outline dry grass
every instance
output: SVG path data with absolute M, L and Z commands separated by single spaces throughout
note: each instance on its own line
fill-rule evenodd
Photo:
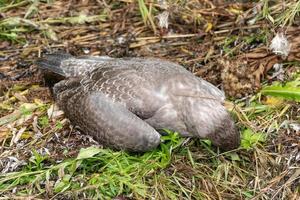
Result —
M 0 172 L 0 195 L 2 199 L 15 199 L 25 196 L 30 199 L 59 199 L 92 198 L 107 199 L 115 197 L 121 199 L 299 199 L 300 188 L 299 117 L 300 108 L 298 103 L 273 97 L 266 97 L 259 92 L 261 85 L 274 82 L 272 67 L 276 62 L 284 62 L 284 81 L 295 79 L 299 70 L 298 42 L 296 33 L 299 22 L 299 6 L 297 1 L 274 3 L 270 1 L 262 1 L 255 3 L 231 3 L 220 1 L 217 5 L 207 1 L 169 1 L 168 7 L 155 1 L 138 0 L 100 1 L 57 1 L 50 3 L 43 1 L 5 1 L 0 1 L 0 60 Z M 165 138 L 165 142 L 156 150 L 142 155 L 133 155 L 104 149 L 90 138 L 81 134 L 73 128 L 60 112 L 54 109 L 51 97 L 40 76 L 32 62 L 44 52 L 56 51 L 62 49 L 76 55 L 107 55 L 115 57 L 134 56 L 152 56 L 164 58 L 180 63 L 196 74 L 227 89 L 228 95 L 237 97 L 228 106 L 235 116 L 243 137 L 242 146 L 237 150 L 223 153 L 211 146 L 208 141 L 190 140 L 183 140 L 172 134 Z M 295 51 L 285 61 L 269 52 L 267 48 L 272 37 L 280 24 L 289 25 L 289 36 L 293 41 Z M 158 26 L 158 15 L 164 11 L 169 11 L 168 29 Z M 228 76 L 247 86 L 239 88 Z M 245 77 L 237 74 L 242 70 L 249 76 Z M 248 63 L 243 67 L 239 64 L 246 59 Z M 81 148 L 87 149 L 79 154 Z M 92 144 L 96 148 L 88 148 Z

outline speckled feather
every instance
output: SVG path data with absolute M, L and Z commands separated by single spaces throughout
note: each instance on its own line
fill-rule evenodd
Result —
M 157 131 L 166 128 L 179 132 L 183 136 L 210 138 L 214 144 L 225 149 L 235 148 L 239 143 L 239 135 L 230 116 L 223 106 L 224 94 L 213 85 L 195 76 L 178 64 L 154 58 L 130 58 L 118 59 L 106 57 L 86 57 L 76 58 L 69 56 L 56 54 L 38 61 L 39 67 L 64 75 L 66 79 L 56 84 L 53 89 L 54 97 L 60 108 L 64 110 L 68 118 L 84 132 L 93 136 L 100 142 L 117 149 L 123 149 L 131 151 L 146 151 L 156 147 L 160 141 L 160 135 Z M 52 62 L 55 57 L 56 62 Z

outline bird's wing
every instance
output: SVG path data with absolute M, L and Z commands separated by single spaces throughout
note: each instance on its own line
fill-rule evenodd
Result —
M 181 66 L 175 63 L 169 61 L 156 58 L 130 58 L 132 57 L 124 58 L 113 58 L 105 56 L 82 56 L 77 58 L 71 57 L 67 59 L 62 60 L 60 66 L 63 70 L 67 77 L 83 75 L 85 72 L 90 72 L 97 68 L 104 68 L 109 67 L 120 68 L 129 67 L 138 71 L 141 72 L 151 73 L 157 75 L 161 74 L 165 75 L 169 74 L 170 75 L 178 73 L 186 73 L 187 71 Z
M 196 89 L 199 92 L 203 91 L 203 93 L 207 93 L 213 97 L 221 101 L 223 101 L 225 100 L 225 96 L 224 92 L 217 88 L 217 87 L 201 78 L 197 77 L 199 83 L 197 84 Z
M 118 102 L 122 103 L 132 112 L 140 117 L 144 119 L 152 116 L 154 113 L 163 103 L 160 98 L 156 98 L 155 86 L 153 85 L 142 76 L 133 68 L 129 66 L 120 67 L 112 65 L 105 67 L 97 68 L 90 72 L 85 75 L 81 82 L 82 85 L 85 91 L 99 91 L 104 94 L 114 102 Z
M 196 77 L 191 73 L 187 73 L 189 74 L 178 74 L 168 79 L 165 83 L 165 85 L 168 85 L 168 90 L 170 94 L 170 95 L 174 96 L 177 102 L 176 97 L 186 97 L 205 100 L 205 99 L 213 101 L 223 102 L 225 98 L 224 93 L 216 87 L 210 83 L 200 78 Z
M 85 91 L 76 78 L 62 81 L 55 85 L 54 90 L 56 94 L 56 100 L 60 108 L 64 110 L 66 116 L 70 119 L 72 123 L 78 126 L 87 134 L 91 135 L 99 142 L 116 149 L 121 149 L 131 151 L 143 152 L 155 148 L 160 142 L 160 135 L 149 125 L 137 116 L 131 112 L 124 106 L 118 102 L 114 102 L 100 91 Z
M 197 93 L 197 95 L 206 95 L 221 101 L 224 101 L 225 97 L 224 92 L 223 92 L 215 86 L 201 78 L 197 77 L 187 70 L 182 66 L 172 62 L 165 60 L 154 58 L 128 58 L 126 61 L 128 65 L 134 66 L 137 70 L 141 72 L 141 76 L 145 79 L 150 82 L 158 82 L 161 84 L 166 84 L 168 81 L 170 85 L 174 84 L 174 90 L 178 93 L 186 93 L 193 94 Z M 182 85 L 183 87 L 179 87 Z

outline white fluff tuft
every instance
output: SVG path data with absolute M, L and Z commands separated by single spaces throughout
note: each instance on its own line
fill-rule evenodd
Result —
M 283 33 L 277 33 L 275 37 L 272 39 L 271 43 L 270 48 L 275 54 L 279 55 L 288 56 L 289 52 L 290 52 L 290 48 L 291 46 L 286 37 Z
M 159 24 L 158 24 L 160 28 L 164 28 L 168 29 L 168 25 L 169 25 L 168 21 L 169 13 L 168 11 L 164 11 L 164 12 L 158 15 L 157 17 L 159 21 Z
M 165 9 L 169 8 L 168 7 L 168 2 L 165 0 L 157 0 L 158 5 Z

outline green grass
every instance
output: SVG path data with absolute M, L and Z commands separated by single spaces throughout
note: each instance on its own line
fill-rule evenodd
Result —
M 130 154 L 120 151 L 115 151 L 93 147 L 82 149 L 76 158 L 66 160 L 59 164 L 55 164 L 47 165 L 47 157 L 41 155 L 33 150 L 33 156 L 29 159 L 29 163 L 19 172 L 4 174 L 0 175 L 0 191 L 2 194 L 11 190 L 16 187 L 21 188 L 17 190 L 17 194 L 28 193 L 38 193 L 40 194 L 47 193 L 46 187 L 39 186 L 41 181 L 46 184 L 55 183 L 52 187 L 54 194 L 65 192 L 86 192 L 90 197 L 101 196 L 106 198 L 113 197 L 122 194 L 128 194 L 133 193 L 138 196 L 142 197 L 146 196 L 149 185 L 145 184 L 145 178 L 150 177 L 157 170 L 166 168 L 170 164 L 173 151 L 177 149 L 184 141 L 175 134 L 163 137 L 164 143 L 157 149 L 151 152 L 139 155 Z M 27 188 L 21 189 L 25 186 Z M 80 182 L 84 184 L 82 186 Z M 52 186 L 48 185 L 48 188 Z
M 153 7 L 150 8 L 152 9 L 148 9 L 148 7 L 146 5 L 145 0 L 138 0 L 138 4 L 140 13 L 144 23 L 145 23 L 147 26 L 148 22 L 154 32 L 156 32 L 156 28 L 152 14 Z
M 163 137 L 164 141 L 159 148 L 147 153 L 138 155 L 130 154 L 120 151 L 115 151 L 93 147 L 82 149 L 76 158 L 68 159 L 60 163 L 51 163 L 47 156 L 42 156 L 34 150 L 28 164 L 20 171 L 0 175 L 0 193 L 3 195 L 8 194 L 14 189 L 15 195 L 24 196 L 31 194 L 38 194 L 39 196 L 52 195 L 56 196 L 61 195 L 74 198 L 84 195 L 90 199 L 109 199 L 119 195 L 132 196 L 138 199 L 150 198 L 155 196 L 161 199 L 194 198 L 199 199 L 206 198 L 208 194 L 205 188 L 199 190 L 199 181 L 222 186 L 226 190 L 235 193 L 239 193 L 238 187 L 231 188 L 232 180 L 232 175 L 236 173 L 244 173 L 240 167 L 245 168 L 248 162 L 240 155 L 234 152 L 229 152 L 225 154 L 219 155 L 213 152 L 204 142 L 200 144 L 208 149 L 207 153 L 211 155 L 211 159 L 202 158 L 200 163 L 195 151 L 196 144 L 186 146 L 182 146 L 184 140 L 179 138 L 176 134 L 171 134 Z M 234 177 L 239 179 L 248 178 L 255 175 L 237 174 Z M 242 195 L 246 197 L 251 190 L 248 190 L 248 194 L 245 190 Z M 181 162 L 183 168 L 178 168 Z M 183 174 L 180 170 L 186 171 Z
M 261 1 L 263 5 L 262 14 L 261 12 L 262 17 L 268 20 L 273 24 L 277 26 L 289 26 L 293 24 L 297 15 L 299 18 L 300 10 L 300 2 L 296 0 L 292 1 L 285 2 L 283 7 L 283 5 L 282 4 L 274 2 L 275 1 L 265 0 L 261 0 Z
M 57 35 L 52 26 L 57 25 L 69 24 L 74 25 L 80 25 L 88 23 L 99 22 L 106 22 L 107 15 L 104 10 L 98 15 L 88 15 L 80 12 L 77 16 L 68 17 L 48 18 L 45 20 L 38 20 L 32 17 L 37 14 L 38 10 L 38 6 L 40 1 L 36 0 L 34 1 L 17 1 L 13 3 L 4 2 L 2 3 L 4 6 L 0 8 L 0 11 L 4 11 L 15 8 L 30 4 L 24 17 L 7 17 L 1 20 L 0 21 L 0 39 L 9 41 L 17 43 L 26 44 L 26 39 L 23 34 L 27 33 L 36 32 L 45 36 L 49 39 L 53 41 L 58 41 Z
M 232 57 L 239 54 L 241 50 L 241 48 L 246 47 L 253 45 L 265 44 L 266 46 L 268 37 L 270 35 L 270 31 L 265 29 L 261 29 L 257 33 L 243 36 L 231 34 L 227 37 L 226 37 L 224 41 L 220 42 L 220 44 L 226 56 Z

